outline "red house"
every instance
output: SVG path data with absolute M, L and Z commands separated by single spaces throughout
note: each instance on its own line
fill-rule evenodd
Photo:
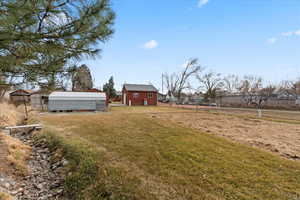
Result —
M 158 90 L 152 85 L 131 84 L 130 84 L 125 84 L 123 85 L 122 94 L 122 103 L 130 106 L 141 105 L 157 105 L 157 96 Z

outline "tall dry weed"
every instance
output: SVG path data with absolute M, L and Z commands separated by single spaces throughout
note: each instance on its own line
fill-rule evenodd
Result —
M 7 160 L 10 166 L 14 168 L 14 174 L 19 176 L 23 176 L 27 175 L 28 171 L 27 164 L 27 160 L 29 159 L 31 151 L 31 147 L 23 143 L 19 140 L 10 136 L 4 135 L 2 135 L 2 139 L 7 146 L 8 153 L 7 156 Z
M 21 111 L 20 113 L 20 109 L 18 109 L 13 105 L 6 102 L 0 102 L 0 127 L 7 126 L 12 126 L 17 124 L 20 122 L 21 122 L 23 115 Z

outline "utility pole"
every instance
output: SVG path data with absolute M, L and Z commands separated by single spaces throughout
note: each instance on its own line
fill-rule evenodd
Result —
M 163 72 L 162 75 L 162 94 L 164 94 L 163 81 Z

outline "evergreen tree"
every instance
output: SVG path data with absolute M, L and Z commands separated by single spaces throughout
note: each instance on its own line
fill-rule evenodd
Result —
M 2 0 L 0 3 L 0 73 L 8 77 L 19 77 L 17 80 L 24 82 L 28 81 L 45 84 L 55 84 L 56 79 L 65 75 L 72 62 L 80 59 L 85 56 L 97 56 L 102 51 L 97 47 L 99 42 L 103 43 L 107 41 L 113 33 L 112 24 L 113 26 L 115 15 L 111 9 L 109 0 L 16 0 Z
M 111 76 L 108 82 L 109 83 L 104 84 L 103 89 L 103 90 L 107 95 L 109 98 L 110 99 L 116 97 L 116 90 L 114 88 L 114 83 L 113 76 Z

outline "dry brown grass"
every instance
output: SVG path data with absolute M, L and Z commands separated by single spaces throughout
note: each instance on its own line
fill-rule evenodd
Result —
M 8 194 L 1 192 L 0 193 L 0 200 L 12 200 L 12 197 Z
M 221 112 L 197 111 L 199 112 L 181 113 L 160 113 L 152 114 L 152 116 L 162 120 L 171 121 L 182 125 L 188 127 L 199 129 L 204 132 L 210 133 L 227 138 L 234 141 L 252 146 L 269 151 L 275 154 L 291 159 L 300 159 L 300 129 L 299 124 L 291 123 L 289 116 L 285 113 L 286 121 L 278 120 L 279 116 L 272 116 L 269 118 L 258 118 L 250 117 L 246 114 L 241 116 L 241 111 L 238 113 Z M 296 122 L 300 123 L 300 121 Z
M 19 176 L 20 175 L 27 175 L 27 169 L 26 162 L 29 156 L 31 151 L 30 147 L 24 144 L 20 141 L 9 136 L 7 136 L 0 132 L 0 137 L 2 145 L 2 149 L 0 149 L 0 153 L 2 153 L 2 163 L 0 163 L 2 169 L 7 172 L 11 172 L 15 175 Z M 11 126 L 17 125 L 22 122 L 23 118 L 23 114 L 24 108 L 23 106 L 16 107 L 12 104 L 5 102 L 0 102 L 0 127 Z
M 14 105 L 6 103 L 7 102 L 1 102 L 0 105 L 0 127 L 3 126 L 10 126 L 15 125 L 21 122 L 22 118 L 22 113 L 17 110 L 17 109 Z
M 25 176 L 28 172 L 27 165 L 27 161 L 29 158 L 31 150 L 31 148 L 20 141 L 12 137 L 4 135 L 1 136 L 1 137 L 3 141 L 7 148 L 7 154 L 6 158 L 8 167 L 13 167 L 14 171 L 14 175 L 21 176 Z

